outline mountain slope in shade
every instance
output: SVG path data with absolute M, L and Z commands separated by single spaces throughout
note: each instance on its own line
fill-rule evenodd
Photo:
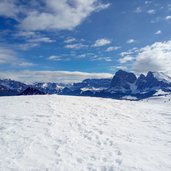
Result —
M 130 93 L 132 93 L 132 90 L 135 83 L 137 79 L 135 75 L 136 74 L 129 72 L 131 73 L 121 70 L 120 70 L 116 72 L 111 82 L 111 86 L 110 84 L 111 89 L 115 92 Z
M 129 94 L 140 94 L 149 93 L 154 91 L 158 91 L 160 89 L 164 91 L 171 91 L 171 82 L 169 82 L 169 77 L 166 77 L 166 75 L 160 73 L 148 72 L 146 76 L 142 74 L 137 78 L 135 75 L 135 74 L 120 70 L 121 71 L 116 72 L 115 76 L 113 78 L 109 91 L 114 93 L 115 92 Z M 165 79 L 167 78 L 167 80 Z
M 5 87 L 10 90 L 15 91 L 19 93 L 25 90 L 25 89 L 29 86 L 21 82 L 9 79 L 0 79 L 0 85 L 4 86 Z
M 141 74 L 139 78 L 138 78 L 136 82 L 137 90 L 137 91 L 142 92 L 150 91 L 155 90 L 159 90 L 159 89 L 167 91 L 167 90 L 171 90 L 171 82 L 167 82 L 169 81 L 165 80 L 166 76 L 164 75 L 159 74 L 161 73 L 148 72 L 146 76 L 145 76 Z M 162 77 L 163 76 L 165 77 Z
M 11 90 L 6 87 L 2 85 L 0 85 L 0 96 L 8 96 L 17 95 L 18 92 L 13 90 Z
M 28 87 L 28 88 L 18 95 L 43 95 L 46 94 L 42 92 L 37 89 L 36 89 L 32 87 Z

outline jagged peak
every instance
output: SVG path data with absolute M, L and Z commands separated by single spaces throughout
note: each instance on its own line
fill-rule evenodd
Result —
M 126 71 L 119 69 L 121 70 L 119 70 L 114 74 L 116 75 L 126 74 L 130 73 Z
M 147 78 L 150 77 L 154 77 L 154 72 L 150 71 L 149 71 L 146 76 Z
M 137 78 L 140 79 L 145 79 L 147 77 L 143 74 L 139 74 L 141 75 Z

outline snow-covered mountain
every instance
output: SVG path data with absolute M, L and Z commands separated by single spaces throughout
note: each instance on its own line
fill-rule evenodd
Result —
M 32 88 L 36 89 L 36 90 L 44 93 L 45 94 L 58 94 L 64 87 L 69 85 L 70 84 L 54 83 L 39 83 L 27 84 L 17 81 L 9 79 L 1 79 L 0 82 L 0 86 L 3 86 L 6 90 L 0 89 L 0 96 L 1 94 L 6 95 L 16 95 L 21 94 L 28 88 Z M 6 91 L 7 89 L 9 91 Z
M 6 87 L 8 90 L 15 91 L 14 95 L 21 94 L 26 88 L 31 87 L 37 90 L 46 94 L 55 94 L 68 95 L 83 96 L 106 97 L 118 99 L 121 99 L 126 96 L 131 96 L 138 99 L 145 98 L 152 96 L 158 92 L 158 91 L 171 92 L 171 78 L 163 73 L 152 72 L 148 72 L 146 76 L 142 74 L 141 75 L 137 77 L 134 73 L 128 72 L 121 70 L 120 70 L 115 73 L 113 79 L 86 79 L 79 83 L 68 84 L 54 83 L 35 83 L 31 85 L 27 85 L 16 81 L 10 80 L 0 80 L 0 85 Z M 3 92 L 3 90 L 0 90 L 1 94 L 5 94 L 9 95 L 7 91 Z
M 64 95 L 69 95 L 86 96 L 96 96 L 98 92 L 99 93 L 102 92 L 107 89 L 110 85 L 111 81 L 111 79 L 86 79 L 81 82 L 77 83 L 73 83 L 72 85 L 68 86 L 63 89 L 62 90 L 59 94 Z
M 171 83 L 171 77 L 162 72 L 153 72 L 154 77 L 158 80 L 161 81 L 168 83 Z
M 160 89 L 164 91 L 170 91 L 171 89 L 171 79 L 163 73 L 150 72 L 150 71 L 148 72 L 146 76 L 142 74 L 137 78 L 135 74 L 134 73 L 130 73 L 125 71 L 119 70 L 115 75 L 112 80 L 110 88 L 110 91 L 116 92 L 129 94 L 146 93 L 148 92 L 160 90 Z
M 79 83 L 74 83 L 72 87 L 69 88 L 73 89 L 77 89 L 88 90 L 100 90 L 105 89 L 109 87 L 111 83 L 111 79 L 86 79 L 81 82 Z
M 20 93 L 25 90 L 25 89 L 29 86 L 21 82 L 9 79 L 0 79 L 0 86 L 3 86 L 10 91 L 13 91 L 13 94 L 17 94 Z M 7 92 L 6 93 L 1 90 L 0 89 L 0 93 L 4 93 L 6 95 L 12 95 Z
M 158 91 L 171 92 L 171 85 L 170 78 L 164 74 L 160 73 L 148 72 L 146 76 L 142 74 L 138 77 L 133 73 L 120 70 L 118 71 L 117 71 L 112 80 L 108 79 L 106 84 L 104 85 L 108 85 L 107 87 L 103 87 L 99 80 L 98 79 L 99 82 L 96 81 L 97 85 L 99 84 L 99 86 L 95 88 L 94 89 L 92 85 L 90 86 L 84 81 L 80 83 L 73 84 L 73 87 L 69 87 L 62 90 L 60 94 L 67 95 L 87 96 L 102 97 L 108 97 L 118 99 L 122 99 L 126 96 L 132 96 L 132 99 L 138 99 L 150 97 L 157 93 Z
M 148 74 L 146 76 L 142 75 L 141 74 L 139 78 L 138 78 L 136 82 L 137 90 L 137 91 L 142 92 L 146 92 L 154 90 L 158 90 L 160 89 L 166 91 L 170 91 L 171 89 L 171 82 L 169 82 L 168 76 L 166 79 L 166 75 L 162 74 L 164 73 L 148 72 Z
M 63 88 L 66 88 L 64 87 L 69 86 L 69 84 L 55 83 L 47 82 L 49 83 L 35 83 L 31 86 L 39 90 L 40 91 L 44 92 L 46 94 L 59 94 Z
M 131 101 L 84 97 L 80 97 L 52 95 L 47 95 L 43 96 L 33 96 L 1 97 L 0 100 L 0 171 L 78 171 L 170 171 L 171 165 L 171 96 L 155 97 L 139 101 Z

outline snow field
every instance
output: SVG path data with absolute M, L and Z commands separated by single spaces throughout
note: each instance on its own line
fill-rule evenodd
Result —
M 74 97 L 53 95 L 49 96 L 0 97 L 0 170 L 3 171 L 171 171 L 171 103 L 168 97 L 153 98 L 142 101 L 121 101 L 109 99 L 86 97 Z

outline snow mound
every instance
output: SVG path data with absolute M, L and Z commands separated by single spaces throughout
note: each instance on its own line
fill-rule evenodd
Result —
M 171 171 L 171 107 L 170 96 L 166 97 L 158 97 L 145 101 L 119 101 L 110 99 L 106 99 L 85 97 L 73 97 L 52 95 L 50 96 L 36 96 L 0 97 L 0 170 L 5 171 L 96 171 Z M 167 104 L 162 100 L 165 98 L 167 99 Z

